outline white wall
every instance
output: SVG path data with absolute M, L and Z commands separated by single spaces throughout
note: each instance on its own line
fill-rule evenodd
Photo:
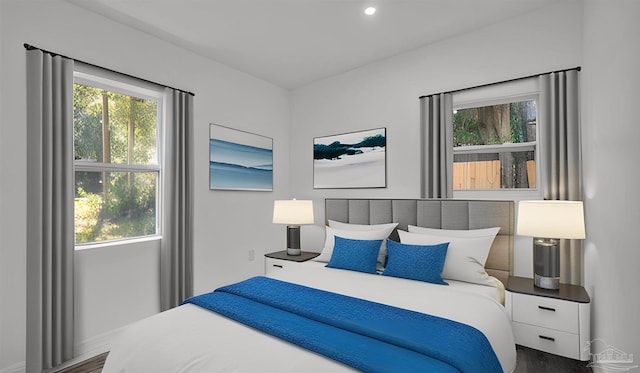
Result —
M 640 81 L 640 2 L 633 0 L 586 0 L 584 8 L 584 55 L 582 87 L 583 163 L 585 187 L 585 208 L 587 236 L 585 247 L 586 286 L 593 299 L 592 314 L 594 318 L 592 335 L 613 346 L 634 356 L 634 365 L 640 365 L 640 269 L 640 247 L 637 234 L 640 221 L 640 175 L 638 171 L 638 142 L 640 138 L 637 110 L 640 94 L 638 88 Z M 592 353 L 604 350 L 601 343 Z
M 566 68 L 579 67 L 582 57 L 582 7 L 580 1 L 567 1 L 505 22 L 421 48 L 417 50 L 359 68 L 341 75 L 315 83 L 294 91 L 292 99 L 292 133 L 291 156 L 292 193 L 298 197 L 313 198 L 318 206 L 316 210 L 316 226 L 304 228 L 303 237 L 308 240 L 307 248 L 322 249 L 323 197 L 375 197 L 416 198 L 420 197 L 419 164 L 419 96 L 464 88 Z M 387 189 L 314 190 L 312 182 L 312 145 L 314 137 L 380 127 L 387 127 Z M 515 252 L 515 274 L 523 276 L 532 276 L 531 239 L 518 240 Z
M 113 22 L 62 0 L 30 1 L 0 0 L 0 109 L 0 299 L 0 371 L 21 370 L 25 359 L 26 259 L 26 201 L 25 186 L 26 103 L 25 50 L 22 43 L 27 43 L 84 61 L 186 90 L 195 92 L 195 184 L 195 287 L 197 292 L 211 291 L 215 286 L 263 272 L 263 253 L 284 245 L 284 227 L 270 224 L 273 198 L 288 198 L 288 169 L 290 120 L 288 91 L 206 59 L 140 32 Z M 158 248 L 155 240 L 127 248 L 103 248 L 77 252 L 76 342 L 81 349 L 94 338 L 106 332 L 159 310 L 158 299 Z M 274 138 L 274 192 L 215 192 L 208 189 L 208 126 L 211 121 Z M 249 249 L 255 249 L 255 261 L 249 262 L 247 254 Z
M 159 312 L 160 296 L 159 283 L 159 240 L 149 240 L 133 244 L 99 247 L 77 251 L 75 257 L 75 300 L 74 309 L 76 354 L 84 354 L 94 347 L 98 347 L 111 331 L 136 320 L 141 319 Z

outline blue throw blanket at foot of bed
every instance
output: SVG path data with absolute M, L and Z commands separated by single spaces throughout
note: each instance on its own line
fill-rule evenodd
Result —
M 478 330 L 468 325 L 442 318 L 268 278 L 264 277 L 255 277 L 241 282 L 220 288 L 213 292 L 190 298 L 184 301 L 209 309 L 232 319 L 363 371 L 372 372 L 502 372 L 501 366 L 486 337 Z

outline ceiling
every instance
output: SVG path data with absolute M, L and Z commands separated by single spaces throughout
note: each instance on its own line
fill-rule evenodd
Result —
M 74 4 L 192 51 L 198 54 L 287 89 L 294 89 L 319 79 L 331 76 L 438 41 L 475 30 L 497 22 L 511 18 L 563 0 L 89 0 L 67 0 Z M 378 11 L 372 16 L 365 16 L 364 9 L 372 4 Z

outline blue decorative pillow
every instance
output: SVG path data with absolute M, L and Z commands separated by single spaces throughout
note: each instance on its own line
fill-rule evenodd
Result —
M 335 241 L 332 256 L 326 267 L 344 269 L 375 274 L 378 255 L 382 240 L 363 240 L 351 239 L 335 236 Z
M 435 284 L 448 285 L 441 277 L 448 247 L 448 242 L 435 245 L 416 245 L 404 244 L 391 240 L 387 240 L 387 249 L 388 259 L 383 275 L 403 278 L 433 283 Z

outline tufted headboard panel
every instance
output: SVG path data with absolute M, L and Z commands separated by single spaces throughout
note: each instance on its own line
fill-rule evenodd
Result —
M 488 273 L 506 284 L 509 274 L 513 273 L 514 215 L 514 201 L 433 199 L 332 199 L 325 199 L 325 223 L 331 220 L 355 224 L 378 224 L 398 222 L 398 229 L 407 230 L 409 225 L 424 227 L 446 229 L 476 229 L 494 227 L 501 228 L 491 248 L 485 267 Z M 395 230 L 390 238 L 398 241 L 398 235 Z

